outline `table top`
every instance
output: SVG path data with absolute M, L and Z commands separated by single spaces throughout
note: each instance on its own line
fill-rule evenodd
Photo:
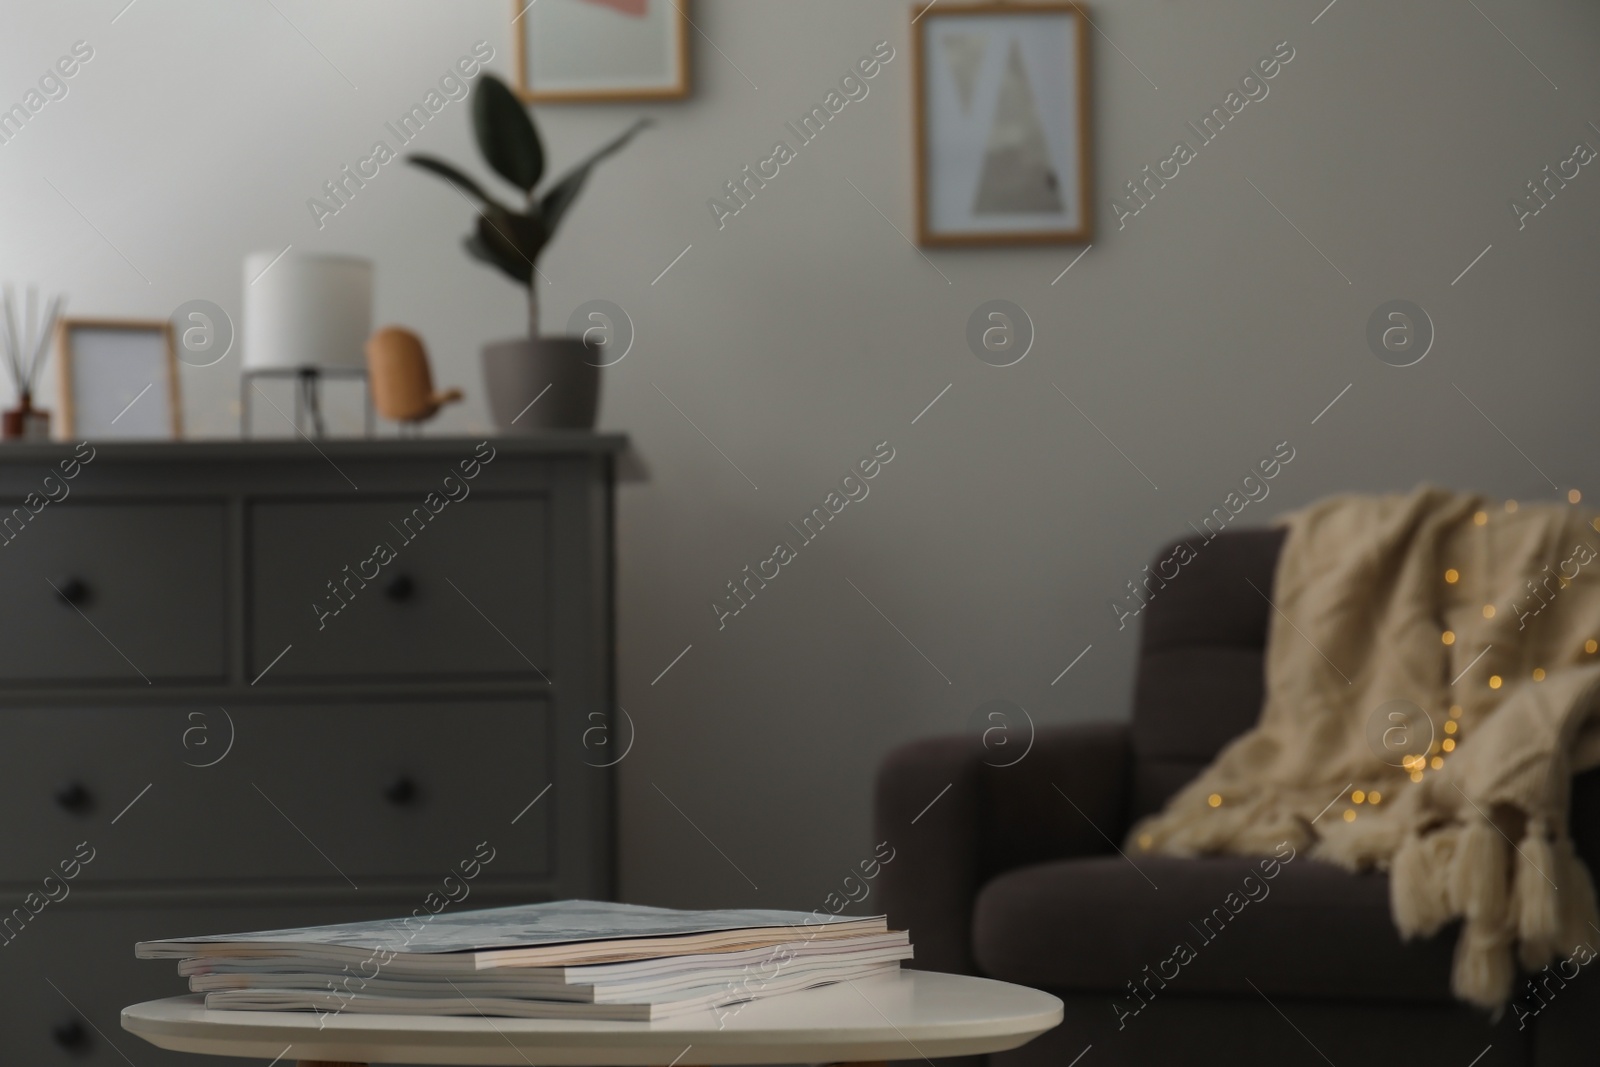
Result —
M 702 1065 L 927 1059 L 1000 1051 L 1017 1047 L 1062 1022 L 1062 1001 L 1035 989 L 979 978 L 909 970 L 764 999 L 724 1009 L 721 1014 L 705 1011 L 651 1023 L 463 1017 L 340 1015 L 321 1018 L 311 1013 L 206 1010 L 198 994 L 136 1004 L 122 1010 L 122 1028 L 163 1049 L 215 1055 L 381 1064 L 503 1065 L 553 1067 L 663 1067 L 675 1063 Z

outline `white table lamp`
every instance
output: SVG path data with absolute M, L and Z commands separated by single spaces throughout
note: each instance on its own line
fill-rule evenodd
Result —
M 258 252 L 247 257 L 244 266 L 244 334 L 243 365 L 247 368 L 363 367 L 364 345 L 371 331 L 373 265 L 369 259 L 290 252 L 273 262 L 277 252 Z
M 323 434 L 319 387 L 322 374 L 362 375 L 365 371 L 365 343 L 372 330 L 373 263 L 369 260 L 350 256 L 299 253 L 253 252 L 244 261 L 243 369 L 247 378 L 257 375 L 293 375 L 297 380 L 296 408 L 307 407 L 317 435 Z

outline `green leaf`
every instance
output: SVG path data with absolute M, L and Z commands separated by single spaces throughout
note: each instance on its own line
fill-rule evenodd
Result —
M 487 255 L 488 260 L 504 272 L 526 284 L 530 284 L 535 272 L 534 263 L 548 239 L 539 220 L 530 216 L 493 209 L 482 213 L 477 223 L 475 239 Z
M 511 210 L 499 203 L 478 185 L 476 181 L 451 164 L 435 157 L 419 154 L 413 154 L 406 157 L 408 163 L 438 175 L 464 193 L 472 195 L 486 205 L 506 211 Z
M 553 235 L 565 213 L 578 196 L 592 169 L 597 163 L 620 150 L 640 131 L 654 123 L 652 119 L 644 118 L 638 120 L 624 132 L 600 148 L 556 182 L 540 199 L 540 215 L 548 238 Z
M 483 74 L 473 98 L 473 119 L 477 142 L 486 161 L 497 173 L 529 195 L 544 174 L 544 153 L 536 127 L 523 104 L 504 83 L 492 75 Z
M 470 256 L 501 271 L 519 283 L 525 286 L 532 284 L 533 272 L 532 266 L 519 256 L 514 253 L 503 255 L 486 245 L 476 233 L 463 238 L 463 246 Z

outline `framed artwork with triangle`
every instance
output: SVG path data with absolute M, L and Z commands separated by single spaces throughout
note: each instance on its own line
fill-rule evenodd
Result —
M 951 4 L 934 2 L 912 11 L 918 241 L 928 246 L 1087 242 L 1092 238 L 1088 19 L 1080 5 L 1064 2 Z

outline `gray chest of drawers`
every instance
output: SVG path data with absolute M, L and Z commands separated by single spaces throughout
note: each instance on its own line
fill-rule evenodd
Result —
M 135 1044 L 117 1025 L 122 1005 L 183 991 L 171 964 L 133 960 L 135 940 L 573 897 L 609 897 L 613 881 L 611 768 L 632 737 L 613 723 L 613 483 L 622 437 L 560 434 L 528 439 L 10 446 L 0 450 L 0 893 L 0 1062 L 36 1064 L 204 1064 Z

